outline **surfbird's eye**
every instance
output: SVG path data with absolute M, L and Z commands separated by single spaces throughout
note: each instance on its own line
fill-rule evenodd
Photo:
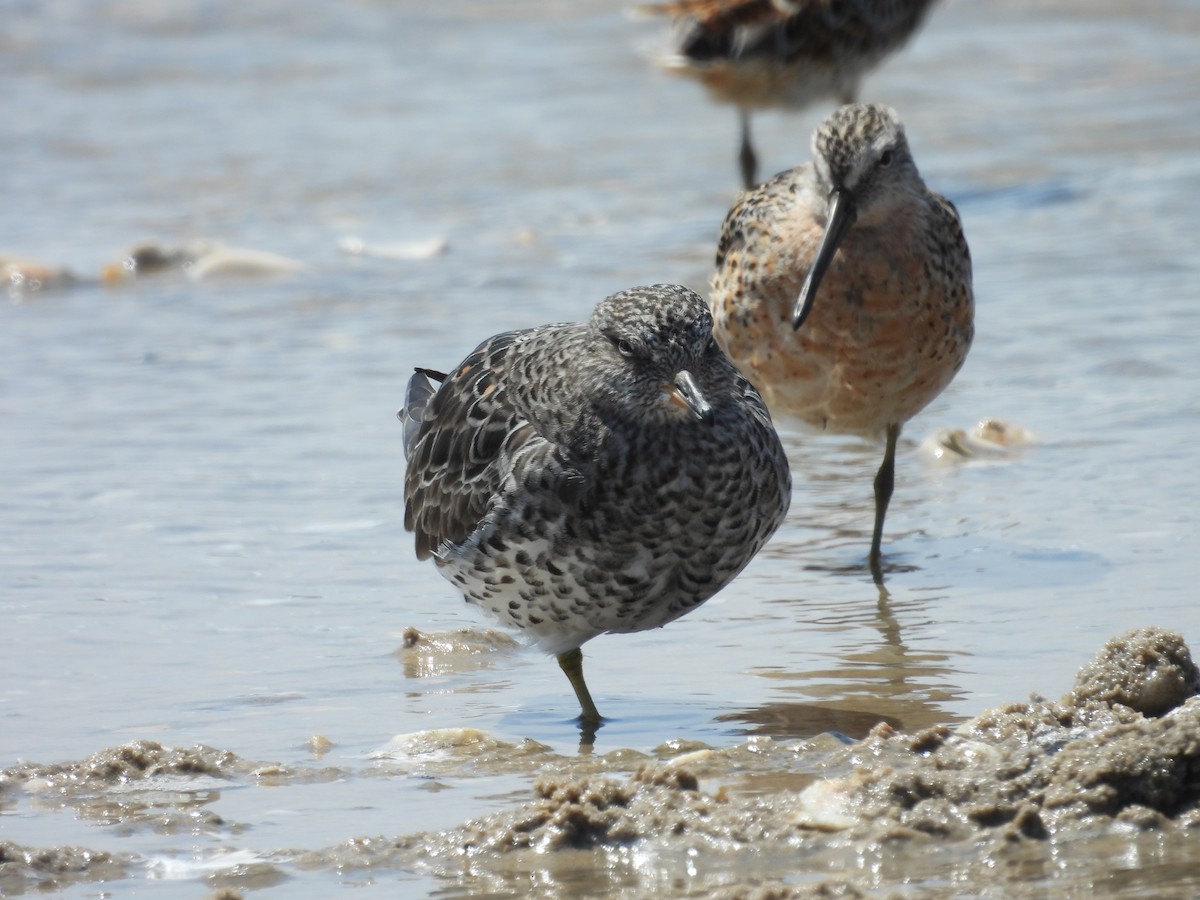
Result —
M 633 345 L 629 341 L 623 340 L 619 340 L 616 345 L 619 352 L 624 356 L 628 358 L 633 357 L 635 353 Z
M 879 160 L 879 165 L 884 168 L 888 167 L 892 164 L 894 157 L 894 153 L 891 149 L 884 151 Z

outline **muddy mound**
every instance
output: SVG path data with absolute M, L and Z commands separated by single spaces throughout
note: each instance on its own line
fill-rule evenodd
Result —
M 849 745 L 828 734 L 797 742 L 754 736 L 732 747 L 714 748 L 683 740 L 667 742 L 649 753 L 618 749 L 602 755 L 562 755 L 537 742 L 506 743 L 473 728 L 439 729 L 396 736 L 359 770 L 252 763 L 235 754 L 206 747 L 172 748 L 141 740 L 60 765 L 23 764 L 0 772 L 0 804 L 57 805 L 94 824 L 221 843 L 197 861 L 166 852 L 149 858 L 64 846 L 38 849 L 0 841 L 0 893 L 54 890 L 188 865 L 203 872 L 211 889 L 275 886 L 299 871 L 362 873 L 365 879 L 405 871 L 473 893 L 524 894 L 542 884 L 542 896 L 560 896 L 563 886 L 627 889 L 629 897 L 654 895 L 757 898 L 874 896 L 898 884 L 970 885 L 1007 897 L 1016 884 L 1035 893 L 1110 877 L 1122 859 L 1153 860 L 1178 890 L 1160 896 L 1194 896 L 1194 841 L 1200 830 L 1200 675 L 1181 636 L 1147 628 L 1110 641 L 1079 673 L 1073 688 L 1057 702 L 1039 698 L 986 711 L 956 728 L 938 727 L 907 735 L 882 722 L 863 740 Z M 282 786 L 355 778 L 418 778 L 449 785 L 457 778 L 519 776 L 536 773 L 530 800 L 441 831 L 350 837 L 331 846 L 228 852 L 249 825 L 222 818 L 214 809 L 223 789 L 237 785 Z
M 883 724 L 827 765 L 839 774 L 816 780 L 802 790 L 749 798 L 721 790 L 706 793 L 691 759 L 648 765 L 624 780 L 597 775 L 544 778 L 536 783 L 533 802 L 436 834 L 417 836 L 408 846 L 444 859 L 516 852 L 628 847 L 641 843 L 727 848 L 761 843 L 802 848 L 824 840 L 857 845 L 932 839 L 995 843 L 1069 837 L 1107 828 L 1190 829 L 1200 824 L 1200 676 L 1180 635 L 1145 628 L 1112 641 L 1079 674 L 1074 689 L 1057 703 L 1038 698 L 986 712 L 956 729 L 937 728 L 906 736 Z M 760 744 L 759 751 L 786 765 L 789 746 Z

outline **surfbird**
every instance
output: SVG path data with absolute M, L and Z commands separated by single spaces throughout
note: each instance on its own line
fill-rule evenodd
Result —
M 881 544 L 884 519 L 893 488 L 896 446 L 902 426 L 942 392 L 962 367 L 973 339 L 974 307 L 971 258 L 959 216 L 951 201 L 927 188 L 914 162 L 901 121 L 892 109 L 877 105 L 853 105 L 838 109 L 817 129 L 813 141 L 814 160 L 786 171 L 743 195 L 726 216 L 720 236 L 711 296 L 715 337 L 732 360 L 757 387 L 774 415 L 802 421 L 821 430 L 885 439 L 885 455 L 875 479 L 875 520 L 869 559 L 874 579 L 882 581 Z
M 602 720 L 583 678 L 581 645 L 600 634 L 636 632 L 664 625 L 694 609 L 732 581 L 783 522 L 790 500 L 790 476 L 785 453 L 759 394 L 727 359 L 713 339 L 711 314 L 701 297 L 681 286 L 656 285 L 625 290 L 601 301 L 584 324 L 556 324 L 499 334 L 483 342 L 448 374 L 417 368 L 399 416 L 404 423 L 406 528 L 414 532 L 417 558 L 431 559 L 468 601 L 520 631 L 557 658 L 577 694 L 585 726 Z

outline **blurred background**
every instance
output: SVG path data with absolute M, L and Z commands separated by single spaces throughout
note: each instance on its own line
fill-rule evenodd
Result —
M 609 0 L 471 3 L 74 0 L 45 4 L 15 0 L 0 35 L 0 256 L 6 293 L 0 320 L 0 766 L 72 759 L 136 738 L 220 747 L 253 759 L 305 762 L 314 733 L 333 741 L 332 761 L 354 773 L 394 734 L 462 724 L 575 752 L 574 701 L 555 663 L 533 651 L 508 652 L 470 671 L 407 672 L 399 655 L 402 631 L 489 627 L 429 565 L 418 565 L 403 527 L 403 462 L 396 413 L 412 366 L 449 367 L 495 331 L 585 317 L 601 297 L 634 284 L 678 281 L 706 294 L 720 223 L 738 193 L 736 117 L 692 83 L 655 68 L 668 28 Z M 958 204 L 974 259 L 978 335 L 967 365 L 947 392 L 905 429 L 884 548 L 892 569 L 882 596 L 864 568 L 878 449 L 849 439 L 786 436 L 796 484 L 790 522 L 741 578 L 705 607 L 662 631 L 588 644 L 588 683 L 608 716 L 596 750 L 649 749 L 677 737 L 728 746 L 754 733 L 792 739 L 835 730 L 856 737 L 881 718 L 908 729 L 960 719 L 992 703 L 1066 691 L 1076 670 L 1113 633 L 1152 623 L 1200 640 L 1198 533 L 1200 190 L 1200 19 L 1191 0 L 1018 2 L 946 0 L 905 48 L 866 80 L 861 97 L 897 108 L 925 181 Z M 321 846 L 355 834 L 443 827 L 521 795 L 529 777 L 479 778 L 435 798 L 404 778 L 345 783 L 302 799 L 235 797 L 260 846 Z M 832 103 L 755 117 L 755 138 L 764 175 L 810 158 L 809 137 Z M 0 834 L 21 843 L 130 844 L 58 812 L 0 804 Z M 991 415 L 1028 431 L 1030 442 L 981 458 L 941 457 L 922 441 Z M 264 811 L 292 803 L 308 826 Z M 169 839 L 141 834 L 134 849 L 151 852 Z

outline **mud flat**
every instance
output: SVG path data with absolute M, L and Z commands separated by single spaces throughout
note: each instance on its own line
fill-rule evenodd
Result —
M 505 773 L 534 775 L 531 799 L 449 829 L 400 835 L 357 836 L 321 850 L 280 849 L 212 867 L 206 884 L 231 895 L 320 871 L 383 880 L 415 872 L 444 886 L 449 894 L 488 891 L 550 896 L 601 890 L 619 896 L 662 894 L 743 897 L 862 896 L 1073 896 L 1102 884 L 1169 897 L 1193 896 L 1200 887 L 1195 848 L 1200 836 L 1200 675 L 1181 636 L 1149 627 L 1113 639 L 1079 672 L 1073 689 L 1056 702 L 1040 697 L 986 711 L 955 728 L 937 727 L 909 735 L 880 724 L 864 740 L 848 745 L 830 735 L 786 743 L 758 737 L 724 749 L 672 740 L 648 754 L 627 750 L 567 757 L 531 740 L 514 746 L 472 729 L 449 729 L 398 736 L 376 754 L 368 769 L 292 768 L 248 761 L 213 748 L 171 749 L 143 740 L 64 765 L 23 764 L 0 772 L 0 804 L 11 806 L 27 795 L 129 831 L 216 830 L 232 848 L 248 823 L 228 822 L 202 802 L 204 792 L 219 784 L 318 782 L 349 778 L 437 777 Z M 140 856 L 67 846 L 35 849 L 0 841 L 0 888 L 6 895 L 52 889 L 75 883 L 138 878 L 152 862 Z

